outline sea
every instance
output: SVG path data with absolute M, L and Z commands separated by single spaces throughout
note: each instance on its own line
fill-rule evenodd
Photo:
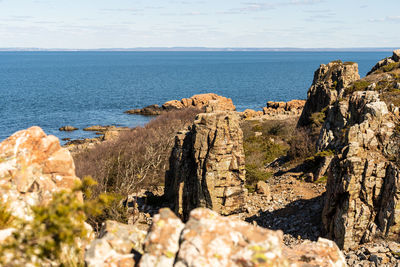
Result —
M 320 65 L 334 60 L 351 61 L 359 63 L 360 76 L 364 76 L 380 59 L 391 56 L 391 52 L 116 52 L 79 51 L 65 52 L 25 51 L 27 52 L 0 52 L 0 142 L 17 131 L 36 125 L 41 127 L 46 133 L 62 138 L 76 139 L 93 137 L 95 133 L 82 131 L 83 128 L 93 125 L 110 125 L 134 127 L 146 124 L 152 117 L 124 114 L 124 111 L 153 104 L 161 104 L 169 100 L 192 97 L 192 95 L 211 92 L 231 98 L 240 112 L 248 108 L 259 110 L 269 101 L 288 101 L 294 99 L 306 99 L 308 89 L 312 83 L 314 72 Z M 73 132 L 59 132 L 59 126 L 71 125 L 81 129 Z

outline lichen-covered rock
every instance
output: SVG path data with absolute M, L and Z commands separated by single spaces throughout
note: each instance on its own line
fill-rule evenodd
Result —
M 153 115 L 159 115 L 165 112 L 187 108 L 192 108 L 199 109 L 203 110 L 207 112 L 224 111 L 235 111 L 236 109 L 231 99 L 212 93 L 208 93 L 206 94 L 201 94 L 195 95 L 189 98 L 184 98 L 180 100 L 174 100 L 168 101 L 161 106 L 157 105 L 151 105 L 141 109 L 133 109 L 124 112 L 130 114 Z
M 200 113 L 189 130 L 178 133 L 170 160 L 170 169 L 167 173 L 165 185 L 165 195 L 172 205 L 172 209 L 186 220 L 191 210 L 198 207 L 206 207 L 226 215 L 236 212 L 243 208 L 247 192 L 244 187 L 245 177 L 245 168 L 243 144 L 243 135 L 237 114 L 230 112 Z
M 191 212 L 190 217 L 182 233 L 179 252 L 177 255 L 175 266 L 261 266 L 289 266 L 289 263 L 282 257 L 282 232 L 278 231 L 273 231 L 257 227 L 241 221 L 219 216 L 213 211 L 206 209 L 196 209 Z
M 221 267 L 258 266 L 280 267 L 289 266 L 294 267 L 299 266 L 328 266 L 337 267 L 346 266 L 343 255 L 334 242 L 322 238 L 316 242 L 307 242 L 292 249 L 283 245 L 283 235 L 281 231 L 274 231 L 258 227 L 230 217 L 224 217 L 209 209 L 199 208 L 191 212 L 188 221 L 184 226 L 172 212 L 166 209 L 160 211 L 160 215 L 157 215 L 145 242 L 145 252 L 139 263 L 139 267 L 151 267 L 155 266 L 172 267 L 194 267 L 199 266 L 206 267 L 217 266 Z
M 133 225 L 128 225 L 116 222 L 117 221 L 106 221 L 103 225 L 100 232 L 99 238 L 93 241 L 88 248 L 85 254 L 85 262 L 88 267 L 102 266 L 106 267 L 121 266 L 135 266 L 134 253 L 138 255 L 143 254 L 143 245 L 146 234 L 146 232 L 138 229 Z
M 343 88 L 344 88 L 353 82 L 360 79 L 358 71 L 358 64 L 354 63 L 343 63 L 340 61 L 334 61 L 326 65 L 322 64 L 315 72 L 313 82 L 308 92 L 307 100 L 301 114 L 298 124 L 299 127 L 306 126 L 311 123 L 311 114 L 323 111 L 323 109 L 332 104 L 338 99 L 343 92 Z
M 59 141 L 55 136 L 47 135 L 38 127 L 31 127 L 31 128 L 17 132 L 5 140 L 0 145 L 0 201 L 7 203 L 13 216 L 26 220 L 32 220 L 31 216 L 30 207 L 48 203 L 51 199 L 53 193 L 64 189 L 72 189 L 80 180 L 75 175 L 75 168 L 73 160 L 69 152 L 60 146 Z
M 175 257 L 179 249 L 179 241 L 181 233 L 184 227 L 184 225 L 178 217 L 169 209 L 161 209 L 159 214 L 154 216 L 153 223 L 145 241 L 145 252 L 140 261 L 139 267 L 162 267 L 173 266 L 175 261 Z
M 323 212 L 323 223 L 330 238 L 336 241 L 339 246 L 347 249 L 352 248 L 361 243 L 369 241 L 379 232 L 385 236 L 398 236 L 400 232 L 400 205 L 398 201 L 400 197 L 400 174 L 398 166 L 393 161 L 398 155 L 399 150 L 398 141 L 398 133 L 396 129 L 397 119 L 388 110 L 385 103 L 380 101 L 378 92 L 372 91 L 357 91 L 347 98 L 338 101 L 328 109 L 327 116 L 317 144 L 319 150 L 332 149 L 336 154 L 329 167 L 326 200 Z
M 305 242 L 290 249 L 284 249 L 283 253 L 284 257 L 292 264 L 289 266 L 304 266 L 307 264 L 306 266 L 322 266 L 343 267 L 347 266 L 345 258 L 343 254 L 334 242 L 330 240 L 322 238 L 319 238 L 317 242 L 305 241 Z

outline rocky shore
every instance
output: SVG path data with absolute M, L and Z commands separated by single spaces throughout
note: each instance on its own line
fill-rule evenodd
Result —
M 199 114 L 171 137 L 169 149 L 158 147 L 169 153 L 158 154 L 154 151 L 137 150 L 143 154 L 168 158 L 168 162 L 155 161 L 136 172 L 131 161 L 123 161 L 126 156 L 122 149 L 116 154 L 102 154 L 96 150 L 101 156 L 112 155 L 103 164 L 95 163 L 96 168 L 107 168 L 105 181 L 95 177 L 98 182 L 108 185 L 118 178 L 119 172 L 136 181 L 146 180 L 146 169 L 165 164 L 167 172 L 158 174 L 166 179 L 159 187 L 145 185 L 128 195 L 122 195 L 118 205 L 107 208 L 98 231 L 93 231 L 82 216 L 74 217 L 64 207 L 72 201 L 78 215 L 88 211 L 85 202 L 94 208 L 95 204 L 84 186 L 76 187 L 80 180 L 75 173 L 75 162 L 67 149 L 60 146 L 57 138 L 47 135 L 37 126 L 16 133 L 0 144 L 0 199 L 8 205 L 0 206 L 0 263 L 6 266 L 20 265 L 58 266 L 65 263 L 65 255 L 70 255 L 69 262 L 74 261 L 91 266 L 177 266 L 400 266 L 400 165 L 399 160 L 400 50 L 395 50 L 392 57 L 379 61 L 365 78 L 360 79 L 357 63 L 336 61 L 322 65 L 316 70 L 306 101 L 268 102 L 262 111 L 237 112 L 231 100 L 214 94 L 198 95 L 188 99 L 170 101 L 160 106 L 152 106 L 130 112 L 134 114 L 158 115 L 188 108 L 200 109 Z M 70 144 L 67 148 L 75 153 L 88 152 L 99 143 L 125 141 L 136 142 L 119 133 L 134 130 L 97 126 L 89 129 L 103 132 L 104 138 L 88 146 Z M 50 216 L 39 207 L 55 207 L 56 212 Z M 112 212 L 119 213 L 119 221 L 109 220 Z M 129 181 L 118 181 L 122 186 L 127 186 Z M 156 131 L 158 123 L 147 131 Z M 18 223 L 12 222 L 11 217 L 18 218 Z M 104 203 L 107 196 L 99 194 Z M 63 231 L 62 239 L 57 233 Z M 311 152 L 303 151 L 311 147 Z

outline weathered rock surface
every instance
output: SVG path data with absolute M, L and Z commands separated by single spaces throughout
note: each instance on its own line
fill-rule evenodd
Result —
M 264 115 L 282 114 L 299 115 L 300 115 L 303 109 L 306 102 L 305 100 L 290 100 L 292 101 L 284 102 L 275 102 L 271 101 L 267 102 L 267 107 L 263 108 L 263 111 Z
M 358 244 L 370 241 L 377 235 L 393 237 L 400 235 L 400 190 L 399 186 L 400 178 L 398 165 L 392 160 L 397 159 L 399 150 L 398 141 L 398 134 L 396 129 L 397 121 L 393 114 L 389 113 L 385 103 L 380 101 L 378 93 L 374 91 L 359 91 L 354 93 L 349 97 L 339 101 L 329 108 L 325 122 L 317 145 L 319 150 L 333 149 L 336 154 L 330 165 L 328 172 L 327 194 L 323 214 L 323 223 L 330 238 L 336 241 L 339 246 L 348 249 L 356 247 Z
M 98 239 L 92 241 L 85 254 L 85 262 L 88 267 L 95 267 L 102 266 L 106 267 L 121 266 L 135 266 L 135 257 L 136 257 L 143 253 L 143 245 L 146 234 L 146 232 L 136 228 L 134 225 L 128 225 L 119 223 L 115 221 L 106 221 L 103 225 Z
M 339 61 L 334 61 L 326 65 L 322 64 L 315 72 L 313 82 L 308 92 L 307 100 L 298 122 L 298 126 L 308 126 L 311 122 L 311 114 L 323 111 L 323 109 L 332 104 L 339 98 L 343 91 L 343 88 L 355 81 L 360 79 L 358 72 L 358 64 L 354 63 L 343 63 Z
M 67 125 L 68 126 L 63 126 L 59 128 L 59 131 L 74 131 L 79 129 L 73 126 Z
M 226 215 L 239 211 L 245 201 L 247 191 L 244 187 L 245 177 L 245 168 L 243 144 L 243 134 L 239 124 L 239 117 L 234 112 L 217 112 L 215 113 L 203 113 L 198 115 L 194 123 L 188 130 L 178 133 L 170 160 L 170 169 L 167 173 L 165 185 L 165 196 L 170 202 L 174 211 L 186 220 L 191 210 L 198 207 L 206 207 Z
M 304 266 L 308 264 L 316 264 L 307 266 L 346 266 L 344 257 L 334 242 L 322 239 L 317 242 L 308 242 L 291 249 L 282 245 L 282 231 L 273 231 L 248 224 L 242 221 L 220 216 L 216 213 L 208 209 L 199 208 L 192 211 L 186 225 L 181 224 L 174 214 L 167 210 L 161 210 L 160 216 L 155 220 L 151 230 L 148 235 L 145 247 L 145 252 L 139 263 L 139 267 L 162 266 L 168 267 L 199 266 Z
M 10 210 L 14 216 L 27 220 L 31 220 L 30 207 L 35 205 L 44 204 L 51 200 L 53 193 L 60 190 L 73 188 L 79 180 L 75 175 L 75 166 L 72 157 L 68 151 L 60 146 L 59 141 L 56 137 L 51 135 L 47 136 L 39 127 L 31 127 L 31 128 L 17 132 L 5 140 L 0 145 L 0 201 L 8 203 Z
M 190 108 L 202 109 L 207 112 L 224 111 L 235 111 L 236 109 L 231 99 L 212 93 L 204 94 L 195 95 L 189 98 L 184 98 L 181 100 L 172 100 L 165 103 L 161 106 L 157 105 L 151 105 L 141 109 L 135 109 L 126 111 L 124 112 L 130 114 L 153 115 L 160 115 L 161 113 L 179 109 Z
M 390 57 L 384 59 L 380 61 L 369 71 L 367 75 L 369 75 L 383 67 L 392 63 L 399 62 L 400 62 L 400 49 L 393 51 L 393 55 Z
M 185 225 L 181 221 L 170 209 L 161 209 L 159 214 L 154 216 L 153 223 L 145 241 L 145 252 L 140 261 L 139 267 L 156 267 L 173 266 L 175 261 L 175 257 L 179 249 L 179 242 L 181 233 Z

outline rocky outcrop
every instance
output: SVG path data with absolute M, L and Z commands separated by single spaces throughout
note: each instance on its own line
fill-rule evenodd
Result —
M 263 110 L 264 115 L 281 114 L 300 115 L 303 109 L 306 102 L 305 100 L 290 100 L 292 101 L 284 102 L 275 102 L 271 101 L 267 102 L 267 107 L 264 107 Z
M 326 65 L 323 64 L 315 71 L 312 85 L 309 90 L 307 96 L 307 100 L 297 125 L 300 127 L 306 126 L 312 123 L 311 116 L 315 113 L 321 112 L 328 106 L 334 103 L 340 96 L 343 92 L 343 88 L 344 88 L 353 82 L 360 79 L 358 72 L 358 65 L 355 63 L 347 62 L 343 63 L 340 61 L 334 61 Z
M 0 143 L 0 202 L 6 202 L 14 216 L 26 220 L 31 220 L 31 206 L 45 204 L 52 198 L 52 194 L 63 189 L 72 189 L 80 180 L 75 175 L 75 167 L 73 159 L 68 151 L 60 146 L 59 141 L 56 137 L 51 135 L 47 136 L 39 127 L 32 127 L 26 130 L 19 131 Z
M 212 93 L 204 94 L 195 95 L 189 98 L 184 98 L 181 100 L 172 100 L 165 103 L 161 106 L 157 105 L 151 105 L 141 109 L 133 109 L 124 112 L 128 114 L 153 115 L 159 115 L 165 112 L 187 108 L 193 108 L 203 110 L 208 112 L 221 111 L 235 111 L 236 109 L 231 99 Z
M 143 253 L 143 244 L 147 233 L 137 228 L 133 225 L 122 224 L 115 221 L 106 221 L 103 225 L 98 238 L 91 242 L 85 254 L 85 262 L 87 267 L 96 267 L 101 266 L 105 267 L 122 266 L 135 266 L 135 259 Z
M 255 226 L 242 221 L 220 216 L 215 212 L 208 209 L 199 208 L 192 211 L 187 223 L 183 225 L 175 215 L 168 210 L 161 210 L 159 215 L 155 220 L 146 240 L 145 247 L 145 252 L 139 263 L 139 267 L 146 267 L 161 266 L 165 267 L 202 266 L 287 266 L 321 266 L 346 266 L 345 260 L 342 253 L 332 241 L 321 239 L 317 242 L 307 242 L 292 249 L 283 246 L 281 231 L 273 231 Z
M 390 57 L 384 59 L 380 61 L 369 71 L 367 75 L 369 75 L 382 68 L 383 67 L 393 63 L 400 62 L 400 49 L 393 51 L 393 55 Z
M 243 144 L 243 134 L 239 124 L 239 117 L 233 112 L 200 113 L 193 124 L 188 130 L 178 133 L 170 159 L 170 169 L 167 173 L 165 184 L 165 196 L 170 202 L 174 211 L 186 220 L 191 210 L 198 207 L 206 207 L 226 215 L 239 211 L 243 206 L 246 194 L 244 186 L 245 178 L 245 168 Z
M 74 131 L 79 129 L 73 126 L 67 125 L 68 126 L 63 126 L 59 128 L 59 131 Z
M 353 248 L 359 244 L 370 241 L 377 235 L 393 237 L 400 235 L 400 173 L 399 168 L 395 161 L 398 157 L 399 147 L 398 119 L 389 112 L 385 103 L 379 99 L 378 93 L 374 91 L 357 91 L 347 98 L 337 101 L 327 112 L 327 117 L 321 132 L 317 146 L 320 151 L 331 149 L 336 154 L 329 167 L 326 200 L 323 212 L 323 223 L 330 239 L 335 240 L 338 245 L 346 249 Z

